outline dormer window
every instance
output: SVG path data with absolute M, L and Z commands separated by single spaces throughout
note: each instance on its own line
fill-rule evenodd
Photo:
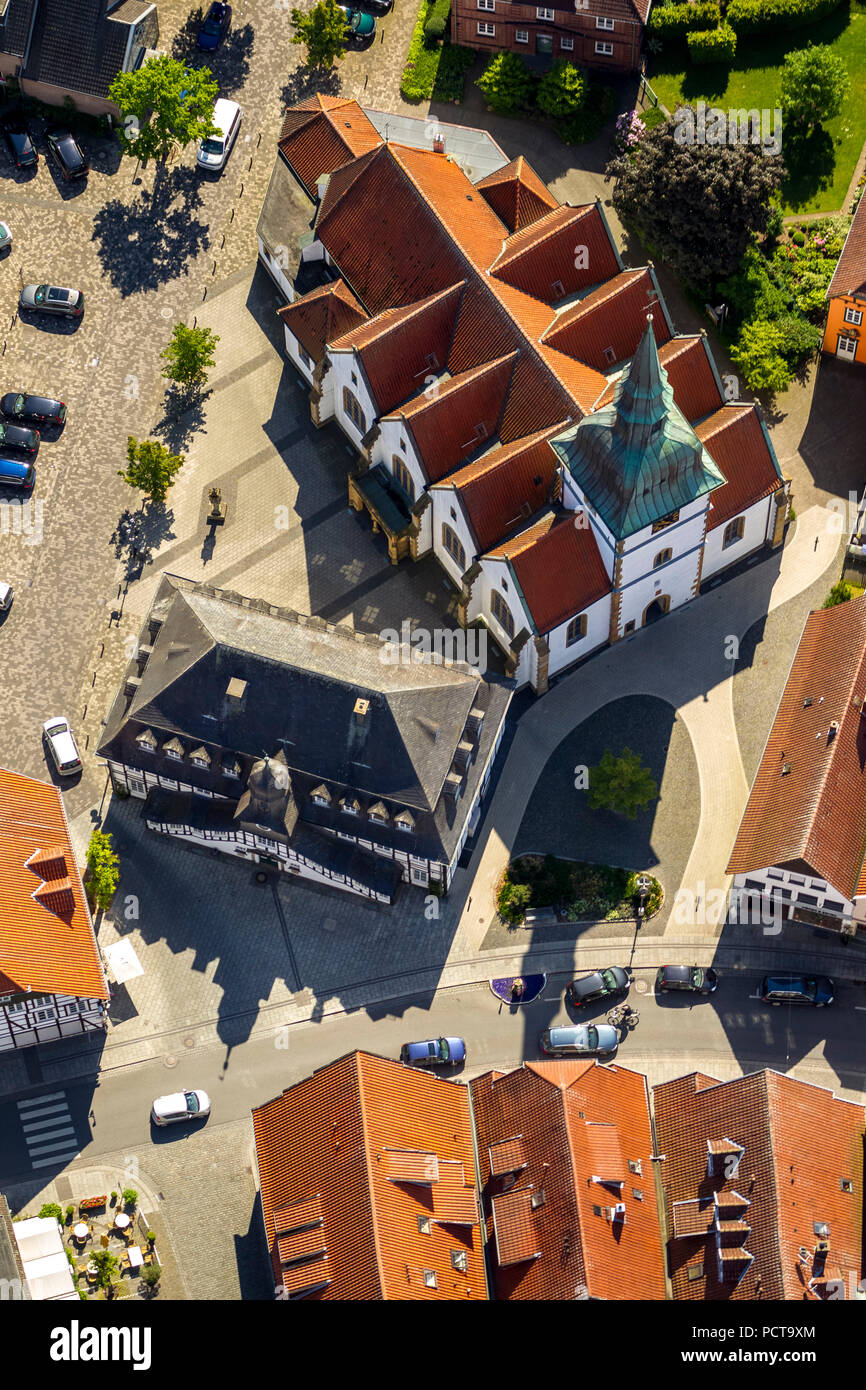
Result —
M 136 736 L 135 742 L 139 749 L 144 752 L 153 753 L 156 749 L 158 745 L 158 741 L 152 730 L 146 729 Z
M 609 365 L 613 365 L 617 361 L 615 349 L 611 346 L 609 346 L 604 349 L 603 354 L 605 360 Z
M 395 826 L 398 830 L 408 832 L 414 830 L 415 822 L 414 817 L 410 811 L 405 810 L 398 813 L 394 818 L 394 822 Z
M 205 748 L 201 746 L 192 751 L 189 756 L 192 764 L 199 768 L 208 769 L 211 763 L 210 756 Z
M 368 811 L 368 817 L 370 820 L 380 824 L 387 824 L 390 819 L 388 812 L 383 803 L 379 802 L 370 807 Z
M 309 794 L 314 805 L 324 807 L 329 807 L 333 798 L 324 784 L 320 784 Z
M 241 767 L 237 760 L 232 760 L 222 764 L 222 772 L 225 776 L 236 779 L 240 777 Z
M 340 803 L 341 810 L 346 814 L 354 816 L 359 816 L 361 812 L 360 803 L 354 798 L 343 798 Z
M 170 759 L 179 761 L 183 760 L 185 750 L 179 739 L 174 738 L 163 744 L 163 752 Z

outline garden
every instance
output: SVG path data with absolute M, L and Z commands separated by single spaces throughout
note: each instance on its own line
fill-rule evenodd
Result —
M 866 5 L 860 0 L 719 0 L 704 0 L 695 6 L 668 2 L 655 6 L 649 20 L 647 41 L 651 56 L 648 78 L 660 102 L 672 113 L 679 104 L 695 104 L 698 100 L 727 109 L 774 110 L 779 107 L 785 58 L 795 49 L 804 49 L 810 44 L 827 46 L 846 68 L 854 98 L 843 103 L 839 112 L 799 138 L 789 138 L 787 121 L 783 124 L 782 151 L 787 171 L 780 191 L 784 216 L 809 212 L 831 212 L 841 210 L 866 136 L 866 106 L 859 95 L 866 89 Z
M 156 1248 L 156 1235 L 138 1209 L 138 1192 L 131 1188 L 84 1198 L 63 1208 L 56 1202 L 44 1203 L 38 1213 L 38 1218 L 55 1220 L 63 1234 L 73 1281 L 81 1299 L 109 1300 L 135 1298 L 152 1299 L 160 1290 L 162 1270 Z M 14 1221 L 27 1220 L 26 1212 L 15 1216 Z
M 418 102 L 429 100 L 460 103 L 463 98 L 465 75 L 477 56 L 474 50 L 451 44 L 445 37 L 452 0 L 421 0 L 420 10 L 411 41 L 401 84 L 401 94 L 407 101 Z
M 610 866 L 561 859 L 551 855 L 545 856 L 526 854 L 510 862 L 499 888 L 497 905 L 501 918 L 513 925 L 520 925 L 528 909 L 555 908 L 569 922 L 592 921 L 628 921 L 637 918 L 639 898 L 638 872 Z M 663 892 L 660 882 L 650 875 L 644 875 L 650 885 L 645 902 L 644 921 L 654 916 L 662 906 Z

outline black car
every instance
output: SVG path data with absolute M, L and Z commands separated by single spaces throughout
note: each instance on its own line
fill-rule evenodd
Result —
M 34 167 L 38 164 L 38 154 L 35 149 L 25 119 L 20 112 L 12 112 L 1 122 L 0 127 L 16 166 L 18 169 Z
M 76 140 L 70 132 L 59 130 L 50 132 L 46 136 L 48 146 L 65 180 L 70 180 L 87 176 L 89 169 L 89 164 Z
M 833 1003 L 835 997 L 833 980 L 824 976 L 811 976 L 792 974 L 777 974 L 763 978 L 761 989 L 762 1002 L 776 1006 L 788 1004 L 822 1007 Z
M 354 0 L 355 7 L 363 11 L 376 15 L 384 15 L 390 12 L 393 7 L 394 0 Z
M 65 403 L 56 399 L 15 392 L 9 392 L 0 399 L 0 413 L 14 421 L 25 420 L 57 427 L 65 422 L 67 409 Z
M 573 981 L 567 986 L 566 995 L 570 1003 L 576 1008 L 581 1008 L 605 999 L 612 995 L 628 991 L 630 983 L 629 976 L 626 970 L 620 967 L 610 967 Z
M 715 991 L 718 981 L 717 973 L 710 968 L 694 966 L 661 966 L 657 973 L 655 985 L 656 992 L 671 992 L 675 991 L 696 993 L 702 995 L 707 995 Z
M 0 453 L 12 448 L 34 457 L 37 452 L 40 438 L 38 431 L 18 425 L 0 422 Z
M 232 13 L 231 5 L 216 0 L 211 5 L 207 15 L 199 31 L 197 39 L 197 46 L 201 51 L 211 52 L 217 49 L 230 28 Z

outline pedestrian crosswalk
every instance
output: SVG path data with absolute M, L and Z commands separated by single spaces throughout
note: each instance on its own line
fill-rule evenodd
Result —
M 75 1130 L 64 1092 L 61 1091 L 17 1102 L 17 1108 L 31 1165 L 34 1169 L 62 1165 L 78 1156 L 79 1150 Z

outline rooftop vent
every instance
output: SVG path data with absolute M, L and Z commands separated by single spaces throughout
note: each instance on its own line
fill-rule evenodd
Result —
M 358 719 L 362 719 L 368 714 L 370 701 L 368 699 L 358 698 L 355 703 L 354 708 L 354 713 Z
M 838 732 L 840 726 L 838 721 L 834 720 L 830 722 L 828 733 L 828 742 L 833 740 Z
M 246 681 L 236 677 L 232 677 L 229 681 L 225 692 L 227 700 L 239 703 L 243 701 L 246 693 L 247 685 Z
M 792 763 L 785 763 L 782 767 L 782 776 L 789 774 L 792 770 Z
M 439 154 L 445 154 L 445 137 L 441 132 L 437 131 L 433 139 L 433 152 Z
M 813 702 L 813 697 L 807 696 L 803 701 L 803 707 L 804 709 L 812 706 Z

